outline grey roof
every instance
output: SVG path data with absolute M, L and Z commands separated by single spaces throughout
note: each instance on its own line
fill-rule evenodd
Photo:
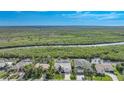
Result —
M 90 62 L 84 59 L 74 59 L 74 65 L 76 69 L 76 73 L 79 74 L 83 74 L 84 70 L 85 69 L 89 69 L 91 72 L 92 70 Z
M 70 62 L 69 59 L 59 59 L 61 60 L 56 60 L 56 63 L 69 63 Z
M 27 59 L 23 59 L 19 62 L 30 62 L 31 64 L 32 60 L 28 58 Z
M 103 63 L 103 60 L 99 58 L 93 58 L 92 60 L 91 58 L 91 63 L 94 64 L 98 64 Z
M 21 69 L 20 68 L 24 67 L 24 66 L 32 63 L 31 59 L 30 59 L 26 58 L 28 59 L 23 59 L 11 68 L 17 69 Z
M 65 73 L 70 73 L 71 71 L 71 63 L 69 63 L 69 60 L 60 60 L 56 62 L 55 65 L 55 69 L 58 70 L 59 70 L 59 67 L 61 67 Z
M 0 58 L 0 62 L 14 62 L 18 59 L 14 58 L 8 58 L 10 59 L 4 58 Z
M 74 65 L 77 69 L 78 67 L 85 68 L 91 68 L 91 64 L 89 63 L 90 62 L 84 59 L 74 59 Z
M 2 68 L 6 66 L 6 63 L 2 62 L 0 64 L 0 68 Z
M 76 69 L 76 73 L 79 74 L 83 74 L 84 70 L 85 69 Z
M 17 61 L 17 59 L 15 58 L 8 58 L 10 59 L 4 58 L 0 58 L 0 63 L 5 63 L 9 66 L 13 65 L 11 64 Z

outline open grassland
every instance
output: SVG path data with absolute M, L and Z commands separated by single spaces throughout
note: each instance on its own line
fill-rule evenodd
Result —
M 23 46 L 40 45 L 76 45 L 81 44 L 79 45 L 88 44 L 97 44 L 101 43 L 118 42 L 124 42 L 124 27 L 88 27 L 74 26 L 66 27 L 62 26 L 58 27 L 54 26 L 52 27 L 46 26 L 41 27 L 36 26 L 32 27 L 0 27 L 0 47 L 11 46 Z
M 4 57 L 11 58 L 15 57 L 24 58 L 42 58 L 50 56 L 53 58 L 59 58 L 57 57 L 66 58 L 86 58 L 99 57 L 105 59 L 109 59 L 115 61 L 124 61 L 124 45 L 119 45 L 121 46 L 110 46 L 94 47 L 83 47 L 85 48 L 81 47 L 51 47 L 37 48 L 33 48 L 17 49 L 0 50 L 0 57 Z

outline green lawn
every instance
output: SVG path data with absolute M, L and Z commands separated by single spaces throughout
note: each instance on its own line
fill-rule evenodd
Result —
M 102 77 L 100 76 L 93 76 L 93 80 L 98 81 L 112 81 L 112 78 L 110 76 L 106 75 Z
M 1 71 L 0 72 L 0 78 L 4 78 L 8 75 L 7 72 Z
M 64 76 L 60 74 L 55 74 L 54 79 L 57 80 L 64 80 Z

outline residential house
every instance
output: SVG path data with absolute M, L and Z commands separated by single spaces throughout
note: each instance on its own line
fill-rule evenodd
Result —
M 40 64 L 42 63 L 38 63 L 34 66 L 36 67 L 39 68 L 37 67 L 42 67 L 44 69 L 42 70 L 46 70 L 49 69 L 50 65 L 48 64 L 42 64 L 44 63 Z
M 105 63 L 103 64 L 105 72 L 114 73 L 114 70 L 111 64 L 109 63 Z
M 7 64 L 3 62 L 0 62 L 0 70 L 6 70 Z
M 12 67 L 12 69 L 17 69 L 17 71 L 22 71 L 22 70 L 24 66 L 32 63 L 33 62 L 29 59 L 24 59 L 22 60 Z
M 71 64 L 69 60 L 67 59 L 59 59 L 61 60 L 56 60 L 55 67 L 56 70 L 62 73 L 69 74 L 71 71 Z
M 91 63 L 94 64 L 99 64 L 103 63 L 103 60 L 99 58 L 93 58 L 92 60 L 91 58 Z
M 13 58 L 8 58 L 10 59 L 4 58 L 0 58 L 0 63 L 6 63 L 9 68 L 13 63 L 17 61 L 17 59 Z
M 74 59 L 74 66 L 76 70 L 76 72 L 79 76 L 80 75 L 84 73 L 84 69 L 90 69 L 92 72 L 91 64 L 89 63 L 90 62 L 84 59 Z
M 96 64 L 95 67 L 97 75 L 98 74 L 103 75 L 105 72 L 103 64 Z
M 96 64 L 95 66 L 97 74 L 104 74 L 105 72 L 114 73 L 114 70 L 111 64 L 107 63 L 103 63 L 105 64 Z

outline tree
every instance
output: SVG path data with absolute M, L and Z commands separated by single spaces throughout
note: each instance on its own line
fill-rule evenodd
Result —
M 54 62 L 52 61 L 50 62 L 49 63 L 50 67 L 49 68 L 46 72 L 46 79 L 54 79 L 55 73 Z
M 71 67 L 72 69 L 70 79 L 72 80 L 76 80 L 76 74 L 74 65 L 74 61 L 71 62 Z
M 90 78 L 92 81 L 93 77 L 93 73 L 94 74 L 92 70 L 90 69 L 85 68 L 84 71 L 84 73 L 85 79 Z
M 41 78 L 43 72 L 42 67 L 39 67 L 37 68 L 33 66 L 35 65 L 31 64 L 30 65 L 26 65 L 24 68 L 25 76 L 23 77 L 27 80 L 28 79 L 37 79 Z
M 124 70 L 124 64 L 123 63 L 121 64 L 117 64 L 116 67 L 118 71 L 122 74 Z

